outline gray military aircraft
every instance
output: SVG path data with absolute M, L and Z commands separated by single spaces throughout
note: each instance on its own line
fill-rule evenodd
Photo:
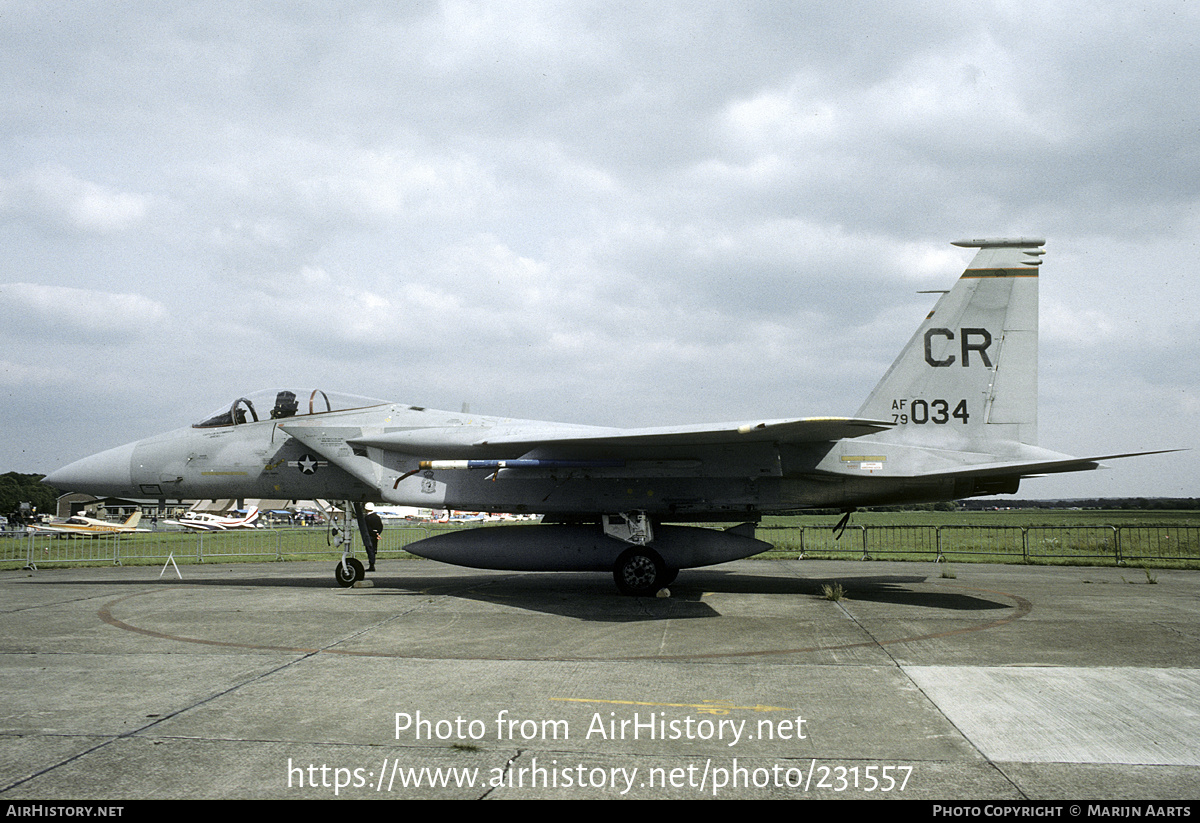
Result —
M 1038 276 L 1043 239 L 967 239 L 953 244 L 979 250 L 956 284 L 942 296 L 855 416 L 758 420 L 716 424 L 623 429 L 477 416 L 312 390 L 278 390 L 240 398 L 192 426 L 102 452 L 52 472 L 44 481 L 58 488 L 122 497 L 170 499 L 241 498 L 335 499 L 351 502 L 366 536 L 363 507 L 366 502 L 475 511 L 544 514 L 543 525 L 490 527 L 434 536 L 406 547 L 411 553 L 454 564 L 491 569 L 612 571 L 618 587 L 627 594 L 652 595 L 684 569 L 729 561 L 766 551 L 771 545 L 754 538 L 754 526 L 763 514 L 836 507 L 848 513 L 858 506 L 932 502 L 1016 492 L 1023 477 L 1095 469 L 1101 460 L 1134 455 L 1076 458 L 1037 447 Z M 336 580 L 347 587 L 364 576 L 362 565 L 347 553 L 337 567 Z M 664 523 L 739 522 L 724 531 Z

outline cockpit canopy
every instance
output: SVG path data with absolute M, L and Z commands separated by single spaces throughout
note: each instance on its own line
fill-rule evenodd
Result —
M 258 422 L 262 420 L 274 420 L 386 405 L 386 401 L 372 398 L 313 389 L 279 389 L 259 391 L 236 399 L 231 405 L 223 407 L 207 416 L 200 422 L 194 424 L 193 428 L 212 428 Z

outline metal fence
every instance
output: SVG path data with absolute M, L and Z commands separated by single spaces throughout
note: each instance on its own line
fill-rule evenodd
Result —
M 1200 525 L 1072 526 L 1028 526 L 932 525 L 926 526 L 852 525 L 838 538 L 829 527 L 758 527 L 756 537 L 772 543 L 779 553 L 793 553 L 801 557 L 873 559 L 896 559 L 965 560 L 1014 563 L 1072 562 L 1097 564 L 1138 564 L 1148 562 L 1200 562 Z
M 0 535 L 0 564 L 78 564 L 85 565 L 165 562 L 169 557 L 181 562 L 221 562 L 227 560 L 280 560 L 339 555 L 340 551 L 327 528 L 271 528 L 218 531 L 159 531 L 112 534 L 87 538 L 18 532 L 7 532 Z M 401 556 L 406 545 L 453 527 L 430 524 L 386 528 L 379 549 L 379 557 Z M 356 535 L 356 550 L 361 553 L 361 544 Z
M 818 558 L 853 559 L 967 560 L 987 562 L 1020 563 L 1070 562 L 1099 565 L 1200 561 L 1200 525 L 1058 526 L 1004 526 L 942 525 L 938 526 L 850 525 L 838 539 L 828 526 L 759 526 L 756 536 L 774 545 L 776 555 Z M 261 529 L 205 532 L 156 531 L 82 538 L 15 532 L 0 533 L 0 565 L 79 564 L 88 565 L 163 562 L 172 557 L 179 562 L 220 562 L 228 560 L 281 560 L 341 554 L 326 528 Z M 433 535 L 470 526 L 415 524 L 385 528 L 379 554 L 383 558 L 403 556 L 406 545 Z M 362 551 L 356 536 L 356 550 Z

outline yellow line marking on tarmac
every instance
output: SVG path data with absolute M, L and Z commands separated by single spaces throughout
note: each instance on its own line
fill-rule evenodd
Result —
M 584 703 L 662 707 L 672 707 L 698 709 L 703 714 L 725 715 L 734 710 L 742 710 L 758 712 L 781 711 L 795 711 L 789 708 L 769 706 L 739 706 L 719 701 L 704 701 L 698 704 L 668 703 L 642 701 L 575 698 L 548 698 L 552 701 Z

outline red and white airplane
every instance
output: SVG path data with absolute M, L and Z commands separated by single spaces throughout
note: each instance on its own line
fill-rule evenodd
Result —
M 260 510 L 256 507 L 250 507 L 245 516 L 233 517 L 216 515 L 208 513 L 191 511 L 185 513 L 177 520 L 168 520 L 164 522 L 169 525 L 176 525 L 198 531 L 211 531 L 247 528 L 255 528 Z

